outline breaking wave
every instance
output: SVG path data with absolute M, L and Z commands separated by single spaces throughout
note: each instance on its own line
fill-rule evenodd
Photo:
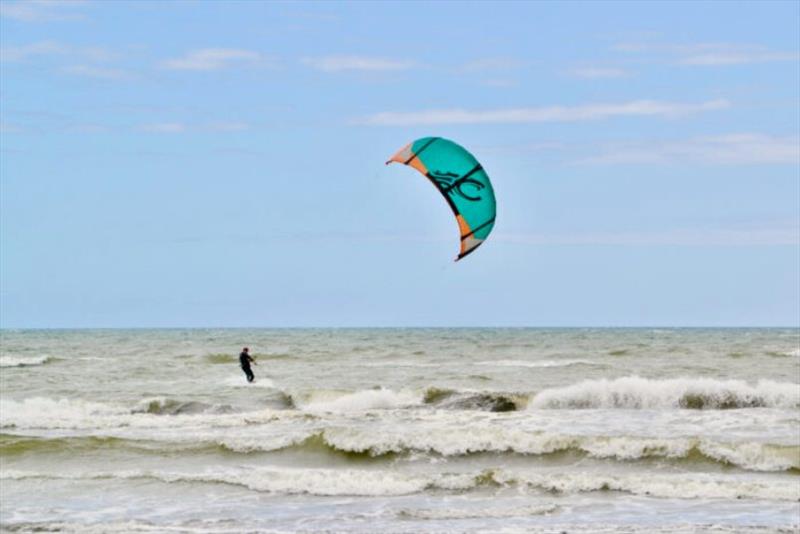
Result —
M 378 388 L 379 389 L 361 390 L 353 392 L 339 391 L 313 391 L 309 393 L 292 395 L 293 404 L 299 409 L 311 412 L 324 412 L 343 413 L 405 408 L 422 405 L 424 396 L 419 392 L 405 391 L 396 392 L 390 389 Z
M 170 399 L 162 397 L 141 400 L 131 413 L 143 413 L 161 415 L 195 414 L 208 413 L 219 414 L 230 413 L 237 411 L 233 407 L 227 404 L 209 404 L 197 401 L 183 401 L 176 399 Z
M 585 360 L 540 360 L 536 361 L 520 360 L 510 360 L 497 360 L 476 362 L 475 365 L 499 367 L 520 367 L 537 368 L 566 367 L 579 365 L 596 366 L 607 366 L 607 364 Z
M 551 514 L 559 510 L 559 506 L 552 504 L 543 504 L 518 507 L 461 509 L 447 508 L 407 509 L 398 510 L 397 514 L 400 518 L 431 520 L 448 520 L 498 518 L 509 518 Z
M 332 427 L 321 431 L 298 436 L 286 446 L 298 448 L 325 449 L 339 453 L 375 456 L 415 453 L 437 454 L 443 456 L 462 456 L 485 453 L 533 455 L 537 456 L 564 453 L 576 453 L 592 458 L 622 461 L 634 461 L 650 459 L 668 459 L 678 461 L 708 461 L 755 471 L 800 471 L 800 446 L 751 442 L 727 443 L 694 437 L 682 438 L 617 437 L 601 436 L 574 436 L 561 434 L 524 432 L 515 429 L 486 427 L 459 433 L 452 428 L 431 429 L 410 433 L 390 433 L 338 427 Z M 255 450 L 276 450 L 277 444 L 263 442 L 259 444 L 250 439 L 242 441 L 232 437 L 221 440 L 218 444 L 235 452 L 251 452 Z
M 775 408 L 800 408 L 800 385 L 762 380 L 753 385 L 741 380 L 723 380 L 686 378 L 658 380 L 633 376 L 609 380 L 605 379 L 589 380 L 569 386 L 544 390 L 536 395 L 528 405 L 528 409 L 587 409 L 612 408 L 635 409 L 677 408 L 698 409 Z
M 2 355 L 4 356 L 0 356 L 0 368 L 21 367 L 25 367 L 43 365 L 49 362 L 54 361 L 53 357 L 45 355 L 32 357 L 12 356 Z
M 168 450 L 226 452 L 239 454 L 262 453 L 285 450 L 302 451 L 306 453 L 344 455 L 351 458 L 382 458 L 391 461 L 398 456 L 416 457 L 420 454 L 445 457 L 452 457 L 482 454 L 543 456 L 567 454 L 623 462 L 663 460 L 680 463 L 710 462 L 757 472 L 800 471 L 800 446 L 757 442 L 725 442 L 699 437 L 668 438 L 623 436 L 578 436 L 546 432 L 536 433 L 510 428 L 483 426 L 460 432 L 456 425 L 399 432 L 379 431 L 369 428 L 352 428 L 333 425 L 325 428 L 294 429 L 264 434 L 251 434 L 209 430 L 189 434 L 161 433 L 152 428 L 129 439 L 100 435 L 51 438 L 0 434 L 0 452 L 8 454 L 74 452 L 116 448 L 158 453 Z
M 393 496 L 414 494 L 433 490 L 450 491 L 467 491 L 487 487 L 514 487 L 524 490 L 543 491 L 560 494 L 571 494 L 602 491 L 613 491 L 636 495 L 677 499 L 763 499 L 793 501 L 800 500 L 800 486 L 793 480 L 749 480 L 718 474 L 653 474 L 643 477 L 639 474 L 569 473 L 537 473 L 495 469 L 469 473 L 406 473 L 394 471 L 358 469 L 247 468 L 213 468 L 202 472 L 180 472 L 138 469 L 119 471 L 81 472 L 39 472 L 4 470 L 0 475 L 0 480 L 51 479 L 81 480 L 124 479 L 147 479 L 170 483 L 194 482 L 230 484 L 259 492 L 286 494 L 307 494 L 325 496 Z
M 445 388 L 429 387 L 424 394 L 424 403 L 440 409 L 467 410 L 477 410 L 495 412 L 506 412 L 519 410 L 527 405 L 528 399 L 528 394 L 511 394 L 461 391 Z

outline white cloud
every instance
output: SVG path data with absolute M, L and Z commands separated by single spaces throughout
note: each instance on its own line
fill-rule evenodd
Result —
M 707 66 L 758 63 L 785 61 L 795 61 L 800 59 L 800 54 L 794 53 L 785 53 L 761 51 L 753 51 L 749 52 L 743 51 L 722 51 L 691 55 L 683 58 L 678 62 L 685 65 Z
M 178 133 L 201 132 L 209 132 L 216 133 L 244 131 L 250 128 L 250 124 L 243 122 L 236 122 L 231 121 L 227 122 L 214 122 L 199 124 L 188 124 L 180 122 L 168 122 L 154 123 L 143 125 L 139 129 L 146 132 L 157 133 Z
M 494 58 L 485 58 L 472 61 L 465 64 L 461 69 L 462 71 L 467 72 L 505 71 L 520 69 L 525 66 L 525 63 L 517 59 L 505 57 L 496 57 Z
M 82 76 L 91 78 L 113 80 L 124 80 L 134 78 L 131 74 L 125 70 L 113 68 L 105 68 L 87 65 L 75 65 L 62 68 L 62 72 L 73 75 Z
M 171 122 L 165 123 L 156 123 L 143 125 L 141 128 L 143 131 L 157 133 L 182 133 L 186 131 L 186 127 L 183 123 Z
M 398 126 L 456 124 L 487 124 L 588 121 L 624 116 L 652 116 L 673 117 L 713 110 L 725 109 L 731 106 L 727 100 L 714 100 L 696 104 L 692 104 L 646 100 L 638 100 L 619 104 L 597 104 L 573 106 L 558 106 L 531 108 L 520 108 L 485 110 L 446 109 L 415 112 L 381 112 L 361 119 L 356 123 L 365 125 Z
M 518 85 L 516 81 L 508 79 L 496 78 L 482 80 L 481 84 L 489 87 L 502 88 L 507 88 L 514 87 Z
M 399 60 L 375 57 L 357 56 L 327 56 L 316 58 L 304 58 L 302 62 L 315 69 L 327 72 L 358 71 L 396 71 L 412 69 L 415 65 L 414 62 L 406 60 Z
M 27 45 L 12 47 L 3 47 L 0 51 L 0 59 L 4 62 L 12 62 L 23 61 L 36 56 L 43 56 L 64 55 L 68 54 L 72 51 L 68 46 L 52 41 L 42 41 Z
M 616 50 L 629 53 L 647 53 L 671 56 L 677 64 L 699 66 L 714 66 L 789 61 L 797 61 L 800 57 L 797 52 L 784 52 L 771 50 L 766 47 L 758 45 L 723 43 L 660 44 L 656 43 L 620 43 L 612 47 Z
M 211 131 L 218 132 L 230 132 L 243 131 L 249 129 L 249 124 L 242 122 L 215 122 L 207 125 L 207 129 Z
M 183 57 L 165 60 L 161 64 L 162 68 L 173 70 L 184 70 L 207 71 L 222 69 L 229 66 L 234 63 L 252 63 L 261 60 L 262 56 L 257 52 L 240 49 L 209 48 L 191 51 Z
M 73 20 L 77 20 L 84 17 L 79 13 L 74 10 L 87 4 L 85 0 L 22 0 L 16 1 L 4 0 L 0 5 L 0 16 L 11 19 L 27 22 L 39 22 Z
M 589 67 L 585 68 L 580 68 L 574 69 L 568 72 L 569 75 L 580 78 L 591 79 L 618 78 L 629 76 L 625 70 L 617 68 Z
M 653 163 L 664 164 L 689 162 L 711 164 L 800 164 L 800 138 L 793 136 L 772 136 L 754 133 L 737 133 L 727 135 L 699 137 L 686 140 L 625 143 L 607 146 L 602 154 L 582 160 L 578 163 L 591 164 L 632 164 Z
M 35 57 L 51 57 L 56 56 L 69 57 L 94 62 L 99 62 L 108 61 L 116 58 L 117 54 L 100 47 L 75 47 L 54 41 L 42 41 L 34 43 L 20 46 L 6 47 L 0 49 L 0 60 L 4 62 L 19 62 L 26 61 Z

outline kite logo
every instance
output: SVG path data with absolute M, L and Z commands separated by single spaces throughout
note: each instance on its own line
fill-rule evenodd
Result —
M 436 171 L 432 171 L 430 175 L 442 192 L 449 195 L 454 193 L 466 200 L 473 201 L 479 201 L 483 197 L 477 196 L 471 196 L 462 189 L 466 186 L 473 187 L 475 191 L 479 191 L 484 188 L 484 184 L 475 179 L 469 178 L 469 174 L 463 177 L 459 177 L 456 173 Z

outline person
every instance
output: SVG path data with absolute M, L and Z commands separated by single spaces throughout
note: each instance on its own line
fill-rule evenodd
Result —
M 250 363 L 256 364 L 255 360 L 249 354 L 249 347 L 244 347 L 241 352 L 239 357 L 240 365 L 246 376 L 248 382 L 253 382 L 254 378 L 254 375 L 250 367 Z

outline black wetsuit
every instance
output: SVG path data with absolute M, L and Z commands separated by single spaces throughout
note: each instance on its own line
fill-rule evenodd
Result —
M 254 361 L 252 357 L 246 352 L 242 352 L 239 357 L 241 367 L 247 377 L 248 382 L 252 382 L 254 379 L 254 375 L 252 371 L 250 366 L 250 362 Z

